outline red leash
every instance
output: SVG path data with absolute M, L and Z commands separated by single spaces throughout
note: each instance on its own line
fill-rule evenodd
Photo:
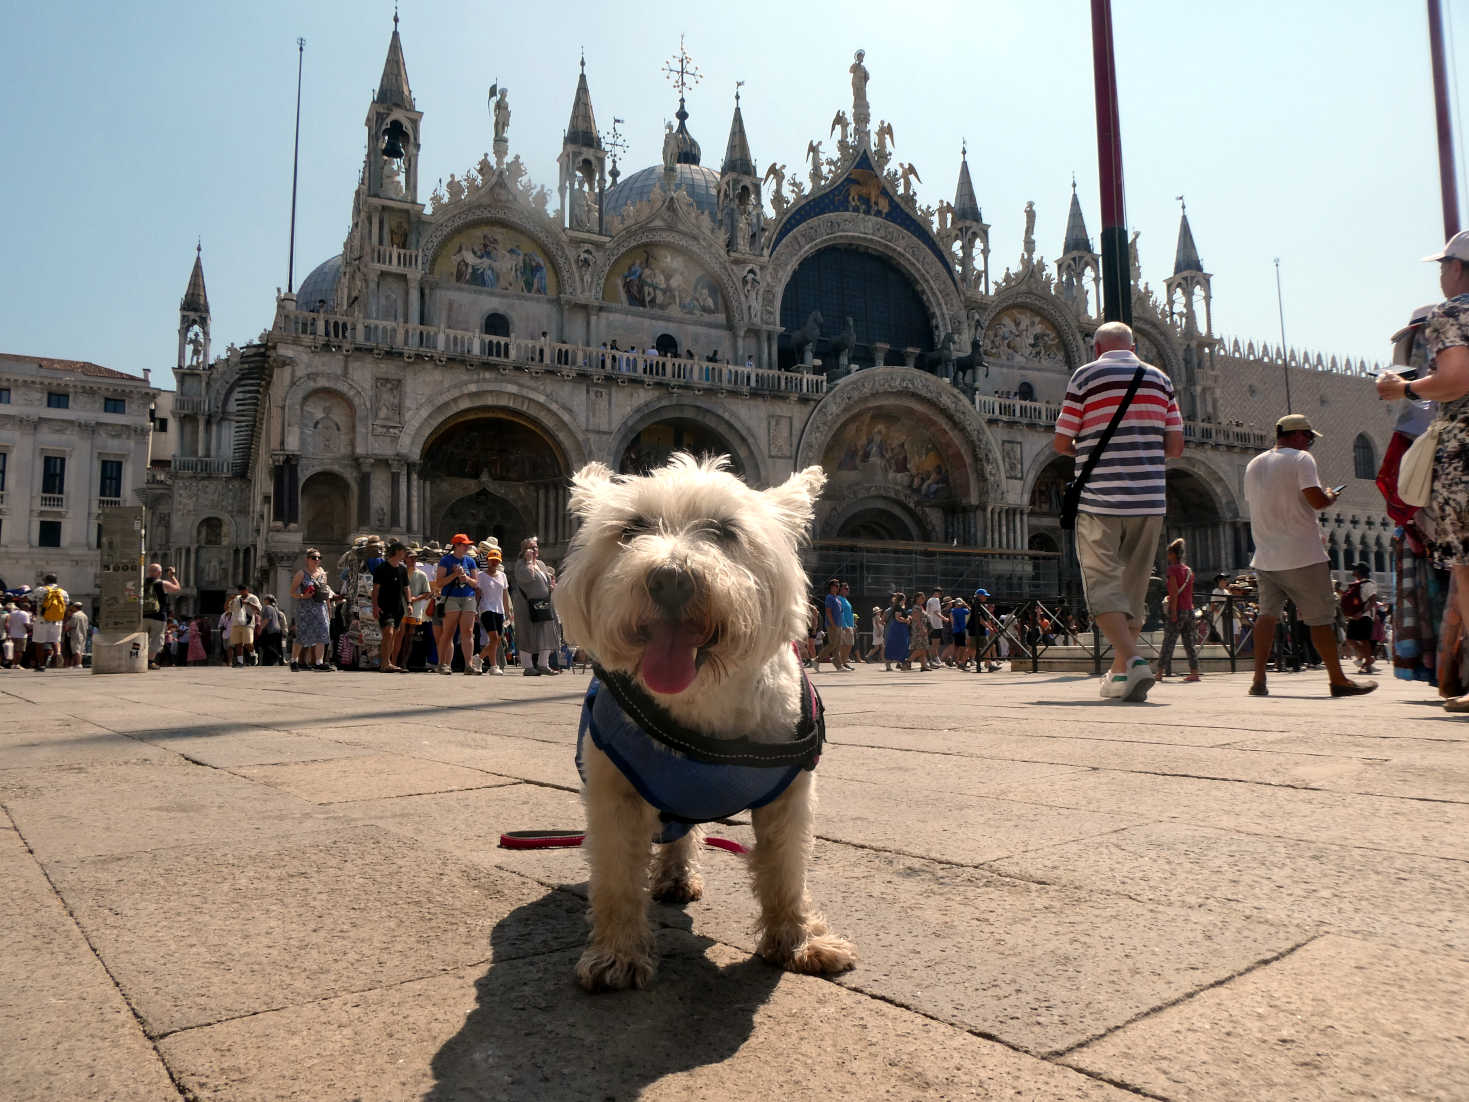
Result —
M 585 839 L 585 831 L 544 830 L 540 831 L 513 831 L 500 834 L 499 848 L 525 850 L 555 848 L 573 848 L 581 846 Z M 704 845 L 741 855 L 749 854 L 749 848 L 734 840 L 715 836 L 704 837 Z

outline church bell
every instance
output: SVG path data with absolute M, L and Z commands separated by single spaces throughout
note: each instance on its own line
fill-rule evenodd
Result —
M 390 124 L 385 134 L 385 140 L 381 152 L 384 157 L 395 159 L 401 159 L 405 156 L 404 141 L 409 135 L 400 121 L 395 119 Z

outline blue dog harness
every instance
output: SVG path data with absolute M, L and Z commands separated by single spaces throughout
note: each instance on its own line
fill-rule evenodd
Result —
M 815 769 L 824 739 L 824 718 L 820 697 L 802 671 L 802 714 L 791 741 L 766 743 L 745 739 L 716 739 L 682 727 L 627 676 L 597 668 L 586 695 L 580 717 L 576 762 L 583 781 L 586 777 L 583 755 L 584 740 L 589 736 L 649 804 L 658 809 L 663 830 L 652 840 L 663 844 L 683 837 L 693 825 L 728 818 L 744 810 L 762 807 L 778 798 L 803 769 Z

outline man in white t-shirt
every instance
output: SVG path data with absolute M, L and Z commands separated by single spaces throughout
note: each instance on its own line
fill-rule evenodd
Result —
M 925 605 L 924 612 L 928 630 L 928 656 L 925 669 L 937 669 L 941 667 L 942 631 L 944 625 L 945 615 L 942 608 L 943 593 L 942 588 L 935 586 Z
M 28 644 L 27 640 L 32 618 L 30 613 L 21 603 L 9 608 L 5 619 L 4 662 L 7 667 L 18 667 L 24 658 Z
M 1374 681 L 1353 682 L 1342 672 L 1334 629 L 1335 605 L 1328 560 L 1316 514 L 1336 501 L 1337 492 L 1321 487 L 1317 466 L 1309 450 L 1319 436 L 1304 415 L 1290 414 L 1276 421 L 1276 447 L 1255 457 L 1245 469 L 1244 491 L 1249 507 L 1255 553 L 1252 562 L 1259 584 L 1259 615 L 1254 628 L 1254 678 L 1249 693 L 1253 696 L 1267 696 L 1266 667 L 1285 600 L 1292 600 L 1327 668 L 1332 697 L 1367 694 L 1378 686 Z

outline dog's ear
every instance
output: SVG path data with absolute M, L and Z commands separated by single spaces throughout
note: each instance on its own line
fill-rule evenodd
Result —
M 590 461 L 572 476 L 572 488 L 569 500 L 569 510 L 573 515 L 583 519 L 589 516 L 604 493 L 613 476 L 613 471 L 603 463 Z
M 783 483 L 764 491 L 764 495 L 781 515 L 788 528 L 800 539 L 808 535 L 814 518 L 813 507 L 826 481 L 826 474 L 821 466 L 811 466 L 795 473 Z

